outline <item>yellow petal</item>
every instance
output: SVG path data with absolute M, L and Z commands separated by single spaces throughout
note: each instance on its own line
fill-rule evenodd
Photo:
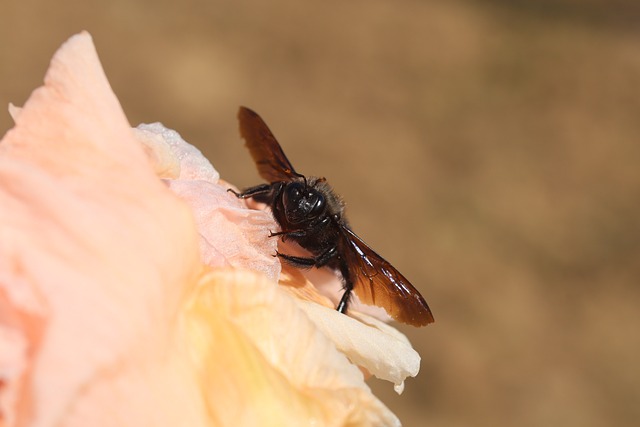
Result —
M 243 270 L 215 270 L 203 278 L 191 309 L 185 318 L 185 326 L 193 353 L 202 372 L 200 376 L 207 400 L 208 411 L 223 425 L 246 426 L 304 426 L 308 425 L 337 426 L 398 426 L 398 420 L 386 407 L 373 396 L 364 382 L 363 375 L 314 325 L 298 307 L 297 303 L 279 287 L 262 276 Z

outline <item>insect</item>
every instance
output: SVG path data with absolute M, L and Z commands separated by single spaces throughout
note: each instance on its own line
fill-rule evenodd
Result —
M 333 191 L 324 178 L 308 177 L 295 171 L 276 139 L 260 116 L 246 107 L 240 107 L 238 114 L 240 132 L 261 176 L 267 183 L 248 188 L 239 193 L 229 190 L 242 199 L 250 198 L 269 205 L 282 231 L 271 232 L 270 236 L 279 236 L 283 241 L 290 240 L 296 242 L 309 253 L 309 257 L 295 256 L 277 252 L 277 256 L 288 263 L 299 268 L 326 267 L 340 273 L 343 284 L 344 292 L 337 307 L 338 312 L 346 313 L 353 290 L 364 304 L 380 306 L 397 321 L 415 326 L 423 326 L 435 321 L 425 300 L 403 275 L 374 251 L 350 229 L 344 214 L 344 203 Z

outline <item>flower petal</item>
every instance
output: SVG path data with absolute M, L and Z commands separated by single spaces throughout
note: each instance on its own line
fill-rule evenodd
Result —
M 174 176 L 167 177 L 172 179 L 189 180 L 200 180 L 212 183 L 218 183 L 220 177 L 218 173 L 211 164 L 196 147 L 184 141 L 177 131 L 165 127 L 160 123 L 155 123 L 151 124 L 141 124 L 134 130 L 139 140 L 147 145 L 157 154 L 162 154 L 156 158 L 163 164 L 168 163 L 177 163 L 178 167 L 174 167 Z
M 404 380 L 409 376 L 413 377 L 418 374 L 420 365 L 420 356 L 412 347 L 407 338 L 397 330 L 376 318 L 352 308 L 347 316 L 336 311 L 333 303 L 326 297 L 299 271 L 290 267 L 284 267 L 280 280 L 283 289 L 295 297 L 299 304 L 319 330 L 323 332 L 353 363 L 364 368 L 378 378 L 393 382 L 398 393 L 402 393 Z
M 110 396 L 113 402 L 154 400 L 137 396 L 144 387 L 127 388 L 119 373 L 129 370 L 148 380 L 154 371 L 148 366 L 165 365 L 159 358 L 172 344 L 171 330 L 181 302 L 201 271 L 195 226 L 190 210 L 156 178 L 146 155 L 138 143 L 104 75 L 89 35 L 84 33 L 71 38 L 54 56 L 43 87 L 36 90 L 16 117 L 16 126 L 7 133 L 0 144 L 0 241 L 0 299 L 3 309 L 0 319 L 3 344 L 23 346 L 21 361 L 14 356 L 2 361 L 3 373 L 0 400 L 6 419 L 17 419 L 16 425 L 44 426 L 55 425 L 113 425 L 104 411 L 101 418 L 80 419 L 88 395 Z M 194 407 L 185 394 L 172 387 L 161 392 L 181 409 Z M 156 415 L 144 413 L 135 419 L 148 426 Z M 174 410 L 162 408 L 168 419 L 179 420 L 168 415 Z M 17 404 L 14 396 L 23 397 Z
M 193 353 L 202 369 L 200 377 L 206 392 L 209 411 L 225 425 L 248 426 L 289 426 L 312 425 L 335 426 L 399 426 L 399 421 L 382 403 L 373 396 L 365 383 L 361 372 L 311 323 L 292 298 L 264 277 L 248 271 L 216 269 L 202 279 L 199 291 L 187 316 L 185 324 L 191 338 L 189 347 L 198 350 Z
M 276 224 L 269 210 L 259 210 L 247 209 L 245 203 L 227 191 L 229 186 L 220 180 L 218 173 L 198 149 L 184 141 L 177 132 L 157 123 L 150 125 L 140 125 L 137 130 L 137 135 L 153 152 L 151 156 L 157 163 L 156 169 L 167 169 L 160 165 L 178 163 L 179 176 L 172 176 L 166 180 L 172 190 L 189 204 L 195 216 L 200 236 L 200 247 L 203 263 L 213 267 L 230 266 L 262 272 L 275 283 L 280 273 L 280 262 L 274 256 L 277 246 L 277 239 L 269 238 L 269 230 L 275 230 Z

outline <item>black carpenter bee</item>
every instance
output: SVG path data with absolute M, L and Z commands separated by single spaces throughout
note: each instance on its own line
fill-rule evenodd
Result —
M 327 267 L 340 273 L 344 288 L 344 293 L 337 307 L 338 312 L 346 313 L 353 290 L 363 303 L 382 307 L 397 321 L 415 326 L 423 326 L 435 321 L 425 300 L 404 276 L 360 239 L 350 228 L 344 215 L 344 203 L 333 191 L 324 178 L 307 177 L 295 171 L 276 139 L 260 116 L 248 108 L 240 107 L 238 115 L 241 135 L 244 139 L 260 174 L 269 183 L 255 186 L 238 193 L 230 189 L 239 198 L 250 198 L 269 205 L 282 231 L 272 232 L 269 236 L 279 236 L 282 240 L 291 239 L 311 254 L 308 258 L 277 253 L 282 260 L 298 268 Z

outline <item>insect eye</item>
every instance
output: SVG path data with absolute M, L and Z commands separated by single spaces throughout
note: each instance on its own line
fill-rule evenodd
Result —
M 301 199 L 302 195 L 303 185 L 299 183 L 292 183 L 287 186 L 285 193 L 286 202 L 291 203 L 295 203 Z

